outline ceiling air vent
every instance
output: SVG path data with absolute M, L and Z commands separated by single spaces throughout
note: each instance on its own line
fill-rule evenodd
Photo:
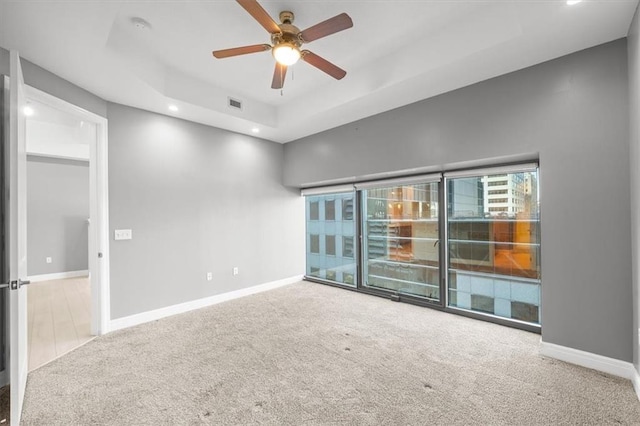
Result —
M 241 100 L 236 99 L 229 97 L 228 100 L 228 106 L 233 109 L 236 109 L 241 111 L 243 109 L 242 102 Z

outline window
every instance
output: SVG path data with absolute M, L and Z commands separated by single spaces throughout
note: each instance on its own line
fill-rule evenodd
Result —
M 342 209 L 342 219 L 345 220 L 353 220 L 354 208 L 353 198 L 348 198 L 343 200 Z
M 471 309 L 477 311 L 486 312 L 484 313 L 494 314 L 494 298 L 482 295 L 471 294 Z
M 539 317 L 539 307 L 533 304 L 526 303 L 513 301 L 511 303 L 511 316 L 512 318 L 528 322 L 537 322 Z
M 475 177 L 486 185 L 481 202 L 484 207 L 481 217 L 470 217 L 459 214 L 449 203 L 448 214 L 448 239 L 447 243 L 449 256 L 448 275 L 449 306 L 524 321 L 535 324 L 539 324 L 540 288 L 540 257 L 537 170 L 515 172 L 500 176 L 500 181 L 495 181 L 496 174 Z M 498 184 L 514 188 L 512 198 L 489 198 L 491 190 L 485 189 Z M 446 181 L 447 185 L 456 188 L 456 181 L 462 178 L 451 178 Z M 498 203 L 507 205 L 493 206 Z
M 354 256 L 354 241 L 353 237 L 349 236 L 343 236 L 343 251 L 342 253 L 343 257 L 349 258 L 353 258 Z
M 335 219 L 335 200 L 326 200 L 325 203 L 325 220 L 330 221 L 336 220 Z
M 319 204 L 316 200 L 316 202 L 313 202 L 309 203 L 309 220 L 319 220 Z
M 540 231 L 537 165 L 511 166 L 474 171 L 469 170 L 440 174 L 391 179 L 339 187 L 347 191 L 306 196 L 308 249 L 307 256 L 307 277 L 353 287 L 357 290 L 376 294 L 399 295 L 404 300 L 475 312 L 490 319 L 500 317 L 517 321 L 516 325 L 530 330 L 540 323 L 541 283 L 540 256 Z
M 316 253 L 316 254 L 320 253 L 319 235 L 315 235 L 311 234 L 309 238 L 310 238 L 310 252 L 312 253 Z
M 307 214 L 306 232 L 309 243 L 307 251 L 307 277 L 320 280 L 325 280 L 349 286 L 355 286 L 357 282 L 357 268 L 354 243 L 356 233 L 354 217 L 354 205 L 355 195 L 352 191 L 344 193 L 329 193 L 321 195 L 309 195 L 305 197 Z
M 326 235 L 325 238 L 325 254 L 335 256 L 336 252 L 335 241 L 335 236 L 333 235 Z
M 386 290 L 436 301 L 440 301 L 439 232 L 439 217 L 438 182 L 395 186 L 391 187 L 373 187 L 362 191 L 363 217 L 364 263 L 363 272 L 364 286 Z

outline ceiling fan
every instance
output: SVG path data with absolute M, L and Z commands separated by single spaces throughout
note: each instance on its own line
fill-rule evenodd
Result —
M 259 44 L 213 51 L 213 56 L 219 59 L 235 56 L 271 50 L 276 62 L 271 88 L 280 90 L 284 84 L 284 79 L 287 71 L 287 67 L 294 64 L 300 59 L 328 74 L 336 79 L 340 80 L 346 75 L 346 71 L 308 50 L 300 50 L 302 45 L 352 27 L 353 23 L 350 17 L 345 12 L 301 31 L 293 25 L 294 15 L 291 11 L 282 11 L 279 16 L 281 24 L 277 24 L 261 6 L 256 0 L 236 0 L 242 7 L 271 34 L 271 44 Z

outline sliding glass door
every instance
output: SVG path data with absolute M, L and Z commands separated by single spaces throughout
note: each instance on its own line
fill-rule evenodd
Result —
M 384 185 L 377 187 L 369 184 L 361 191 L 363 226 L 363 287 L 388 291 L 402 295 L 416 296 L 434 301 L 441 301 L 440 286 L 439 201 L 438 181 L 428 183 Z

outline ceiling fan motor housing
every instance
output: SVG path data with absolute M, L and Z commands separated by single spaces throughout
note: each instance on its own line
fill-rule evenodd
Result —
M 278 25 L 282 33 L 275 33 L 271 35 L 271 41 L 274 46 L 284 43 L 289 43 L 299 48 L 303 43 L 301 37 L 299 37 L 300 29 L 292 24 L 294 20 L 294 16 L 293 12 L 287 11 L 282 11 L 279 16 L 282 23 Z
M 279 13 L 279 18 L 282 24 L 292 24 L 294 21 L 294 13 L 290 11 L 283 11 Z

